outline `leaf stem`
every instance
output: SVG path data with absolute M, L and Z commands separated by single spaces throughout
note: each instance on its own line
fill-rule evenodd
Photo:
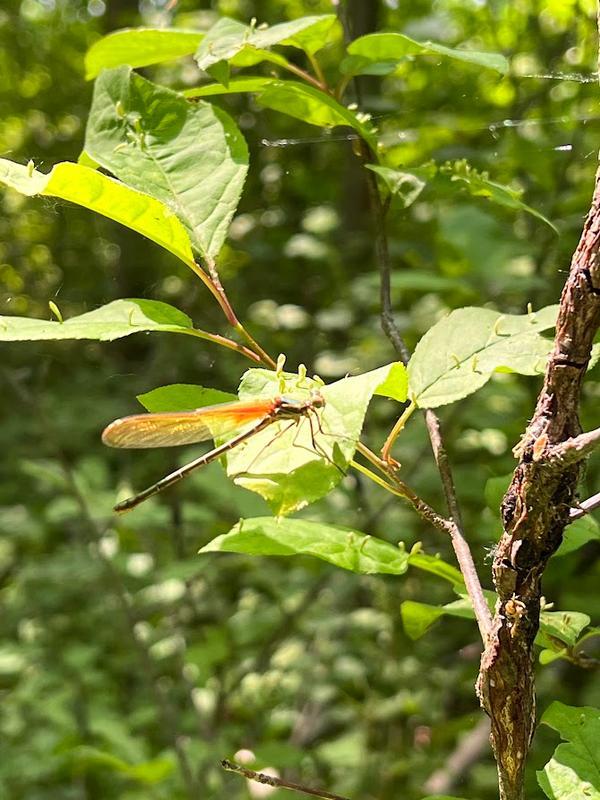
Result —
M 331 93 L 326 84 L 308 73 L 308 72 L 295 65 L 288 62 L 286 65 L 282 65 L 285 69 L 299 77 L 303 80 L 309 83 L 321 91 L 331 94 Z
M 416 408 L 416 404 L 414 400 L 411 400 L 395 424 L 387 438 L 381 451 L 382 458 L 386 462 L 390 462 L 390 451 L 396 439 L 404 428 L 407 421 L 413 413 Z
M 327 82 L 325 76 L 321 67 L 317 59 L 314 54 L 308 53 L 308 58 L 310 63 L 317 78 L 320 82 L 322 87 L 325 88 L 327 87 Z

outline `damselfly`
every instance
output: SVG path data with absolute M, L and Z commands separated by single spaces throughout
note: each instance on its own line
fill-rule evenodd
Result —
M 105 444 L 117 448 L 154 448 L 192 444 L 231 435 L 232 437 L 212 450 L 171 473 L 143 491 L 117 504 L 114 510 L 121 513 L 131 510 L 145 500 L 179 481 L 196 469 L 212 462 L 277 421 L 290 420 L 297 422 L 324 407 L 325 401 L 321 394 L 313 392 L 308 399 L 300 400 L 283 395 L 268 399 L 260 399 L 228 403 L 204 407 L 193 411 L 138 414 L 115 420 L 103 430 L 102 439 Z

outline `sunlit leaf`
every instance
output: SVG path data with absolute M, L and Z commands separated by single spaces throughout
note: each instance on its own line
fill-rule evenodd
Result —
M 544 635 L 561 641 L 570 646 L 575 645 L 579 636 L 584 629 L 590 624 L 591 620 L 588 615 L 580 612 L 570 612 L 562 611 L 558 612 L 548 611 L 543 611 L 540 616 L 540 630 Z
M 194 249 L 204 258 L 212 258 L 219 252 L 241 194 L 248 167 L 248 156 L 246 144 L 237 127 L 227 114 L 202 101 L 191 104 L 179 94 L 149 82 L 126 67 L 103 72 L 95 82 L 94 97 L 86 131 L 85 149 L 91 157 L 125 183 L 159 200 L 171 209 L 188 232 Z
M 202 548 L 199 552 L 234 552 L 255 555 L 311 555 L 345 569 L 360 573 L 371 574 L 381 573 L 400 575 L 405 573 L 409 564 L 409 554 L 404 550 L 385 541 L 356 532 L 344 527 L 297 519 L 278 519 L 270 517 L 260 517 L 241 521 L 228 533 L 218 537 Z
M 256 93 L 261 91 L 272 84 L 276 84 L 287 83 L 277 78 L 257 76 L 243 76 L 231 78 L 228 82 L 226 87 L 220 83 L 213 83 L 204 85 L 191 89 L 184 90 L 182 94 L 189 98 L 214 96 L 216 95 L 242 93 Z
M 208 32 L 196 51 L 195 57 L 200 69 L 206 70 L 218 61 L 231 61 L 234 65 L 247 66 L 265 60 L 286 65 L 286 61 L 282 56 L 269 52 L 269 48 L 278 45 L 294 46 L 312 55 L 334 38 L 339 38 L 339 24 L 335 14 L 302 17 L 292 21 L 271 26 L 248 26 L 233 19 L 221 17 Z
M 539 335 L 542 331 L 553 328 L 559 306 L 548 306 L 535 313 L 520 315 L 507 315 L 487 309 L 474 307 L 455 310 L 431 328 L 419 342 L 408 366 L 410 394 L 421 408 L 432 408 L 453 402 L 467 396 L 483 386 L 495 371 L 512 372 L 528 375 L 534 375 L 543 373 L 552 342 Z
M 417 558 L 411 553 L 407 553 L 402 544 L 396 546 L 388 542 L 345 527 L 306 520 L 259 517 L 251 519 L 241 520 L 226 534 L 217 537 L 201 549 L 199 553 L 216 552 L 230 552 L 254 555 L 309 555 L 319 558 L 344 569 L 363 574 L 384 574 L 403 575 L 411 565 L 423 569 L 423 558 Z
M 227 455 L 227 473 L 240 485 L 261 495 L 278 515 L 288 514 L 324 496 L 341 481 L 352 459 L 371 397 L 382 387 L 386 396 L 405 398 L 404 370 L 392 364 L 361 375 L 349 377 L 325 386 L 316 381 L 287 373 L 283 375 L 284 385 L 274 371 L 256 369 L 250 370 L 243 377 L 239 391 L 240 398 L 273 397 L 282 394 L 308 400 L 312 391 L 318 391 L 325 400 L 325 407 L 296 422 L 285 420 L 273 424 Z
M 509 71 L 509 61 L 503 56 L 497 53 L 483 52 L 471 50 L 450 48 L 430 41 L 419 42 L 409 37 L 399 33 L 376 33 L 363 36 L 350 43 L 348 47 L 348 53 L 355 58 L 349 59 L 346 65 L 346 70 L 352 74 L 359 74 L 366 65 L 373 63 L 398 62 L 411 57 L 427 55 L 442 56 L 496 71 L 503 75 Z M 438 66 L 447 66 L 443 62 Z
M 114 31 L 96 41 L 88 50 L 85 56 L 86 79 L 91 79 L 97 76 L 102 70 L 125 65 L 133 67 L 142 67 L 190 55 L 196 51 L 205 34 L 196 31 L 172 28 L 164 29 L 142 28 L 133 28 Z
M 181 333 L 194 335 L 191 320 L 181 311 L 163 302 L 141 299 L 124 299 L 114 301 L 104 306 L 78 316 L 67 319 L 64 322 L 7 316 L 0 317 L 0 341 L 26 341 L 88 339 L 103 341 L 110 341 L 140 332 L 155 331 Z
M 55 165 L 48 175 L 4 159 L 0 159 L 0 182 L 28 196 L 38 195 L 56 197 L 75 203 L 112 219 L 134 230 L 165 248 L 189 265 L 194 265 L 190 239 L 187 232 L 170 207 L 145 193 L 136 190 L 87 166 L 66 162 Z
M 557 731 L 565 742 L 557 747 L 552 758 L 537 775 L 539 785 L 550 800 L 600 800 L 600 709 L 589 707 L 571 707 L 555 700 L 542 715 L 541 723 L 547 725 Z

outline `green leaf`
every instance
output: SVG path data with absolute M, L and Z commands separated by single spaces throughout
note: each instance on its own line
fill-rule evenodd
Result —
M 402 362 L 396 362 L 391 367 L 384 381 L 378 385 L 373 394 L 394 399 L 401 403 L 406 401 L 408 392 L 408 376 L 406 368 Z
M 347 126 L 353 128 L 374 150 L 377 146 L 374 130 L 367 120 L 363 119 L 360 115 L 340 104 L 328 94 L 311 85 L 293 81 L 271 81 L 257 97 L 257 101 L 262 105 L 319 127 L 331 128 L 338 126 Z
M 213 83 L 186 90 L 181 93 L 186 97 L 190 98 L 249 92 L 250 93 L 256 93 L 261 91 L 272 84 L 287 83 L 277 78 L 257 76 L 242 76 L 240 77 L 231 78 L 226 86 L 219 83 Z
M 442 560 L 438 555 L 433 556 L 417 550 L 413 547 L 410 556 L 410 564 L 414 567 L 435 575 L 451 583 L 457 592 L 464 591 L 464 580 L 460 571 L 455 567 Z
M 96 41 L 88 50 L 85 56 L 86 79 L 95 78 L 102 70 L 127 65 L 134 67 L 142 67 L 175 59 L 195 53 L 205 34 L 196 31 L 172 28 L 166 29 L 134 28 L 114 31 Z
M 235 65 L 244 66 L 264 60 L 287 64 L 283 57 L 267 52 L 274 45 L 284 45 L 296 47 L 312 55 L 334 38 L 339 38 L 340 28 L 335 14 L 324 15 L 304 17 L 288 22 L 272 26 L 247 26 L 233 19 L 222 17 L 208 32 L 196 51 L 195 57 L 200 69 L 206 70 L 212 65 L 222 60 L 230 61 Z
M 309 555 L 319 558 L 344 569 L 363 574 L 387 574 L 402 575 L 408 570 L 409 554 L 401 547 L 397 547 L 383 540 L 368 536 L 344 527 L 297 519 L 279 519 L 271 517 L 259 517 L 238 522 L 229 533 L 219 536 L 202 548 L 199 552 L 232 552 L 256 555 Z
M 461 574 L 457 570 L 460 581 L 454 581 L 454 588 L 461 598 L 445 605 L 439 606 L 411 601 L 404 601 L 401 606 L 401 615 L 405 631 L 410 638 L 414 640 L 422 637 L 442 615 L 470 619 L 475 619 L 471 601 L 465 593 L 464 582 Z M 496 594 L 491 591 L 484 591 L 485 598 L 492 611 L 496 601 Z M 411 556 L 411 565 L 417 566 L 413 561 Z M 445 566 L 450 568 L 450 564 Z
M 450 182 L 460 186 L 466 188 L 471 195 L 477 197 L 483 197 L 499 205 L 528 213 L 545 223 L 558 235 L 559 232 L 555 225 L 543 215 L 531 207 L 522 202 L 521 197 L 523 192 L 490 180 L 486 172 L 479 172 L 464 160 L 449 162 L 440 167 L 440 174 L 449 177 Z
M 175 768 L 175 764 L 172 758 L 161 758 L 135 764 L 131 764 L 109 752 L 93 747 L 84 745 L 71 749 L 68 753 L 74 768 L 78 772 L 87 772 L 98 766 L 104 771 L 109 770 L 123 774 L 129 778 L 149 785 L 157 783 L 165 779 Z
M 555 557 L 565 556 L 580 548 L 592 540 L 600 540 L 600 525 L 593 517 L 586 515 L 569 524 L 564 531 L 562 543 L 555 554 Z
M 366 167 L 373 171 L 383 179 L 389 190 L 392 194 L 398 197 L 404 209 L 413 204 L 425 187 L 428 180 L 435 175 L 436 170 L 435 166 L 418 168 L 407 170 L 392 169 L 387 167 L 370 164 Z
M 563 611 L 559 612 L 543 611 L 540 616 L 540 632 L 544 635 L 557 639 L 571 647 L 575 645 L 579 636 L 584 629 L 590 624 L 591 620 L 588 615 L 580 612 L 567 612 Z
M 371 397 L 382 385 L 387 396 L 405 397 L 402 392 L 402 370 L 392 364 L 362 375 L 346 378 L 324 387 L 318 382 L 287 373 L 282 374 L 283 387 L 276 372 L 258 369 L 249 370 L 243 377 L 239 391 L 240 399 L 273 397 L 283 394 L 301 399 L 309 399 L 311 391 L 319 391 L 326 401 L 324 409 L 295 423 L 288 420 L 274 423 L 241 446 L 227 454 L 227 473 L 238 484 L 261 495 L 277 515 L 288 514 L 324 496 L 341 481 L 352 459 Z
M 398 62 L 414 56 L 429 55 L 439 55 L 497 71 L 503 75 L 509 71 L 509 62 L 504 56 L 494 53 L 449 48 L 430 41 L 420 42 L 398 33 L 376 33 L 359 37 L 348 46 L 348 53 L 355 58 L 349 60 L 348 71 L 352 74 L 358 74 L 364 66 L 373 63 Z
M 114 70 L 104 71 L 96 81 L 93 101 L 86 132 L 85 150 L 94 160 L 125 183 L 156 198 L 170 208 L 188 232 L 194 249 L 205 259 L 212 259 L 219 251 L 225 238 L 230 220 L 237 206 L 247 172 L 248 158 L 246 143 L 231 118 L 219 109 L 201 101 L 192 105 L 180 94 L 148 82 L 125 66 Z
M 539 785 L 550 800 L 600 800 L 600 710 L 592 707 L 571 707 L 557 701 L 551 704 L 542 717 L 541 722 L 556 730 L 567 743 L 558 745 L 552 758 L 537 775 Z
M 57 197 L 77 204 L 116 221 L 132 229 L 165 248 L 190 266 L 194 265 L 190 239 L 184 227 L 168 206 L 148 195 L 134 189 L 87 166 L 66 162 L 56 164 L 48 175 L 5 159 L 0 159 L 0 182 L 27 196 L 39 195 Z
M 534 375 L 543 372 L 552 343 L 539 335 L 541 331 L 552 328 L 555 323 L 558 306 L 548 306 L 535 313 L 522 315 L 506 315 L 488 309 L 471 307 L 455 310 L 431 328 L 419 342 L 408 366 L 410 394 L 421 408 L 433 408 L 453 402 L 467 396 L 483 386 L 495 371 Z
M 137 400 L 151 413 L 177 411 L 188 411 L 207 406 L 236 401 L 238 396 L 220 390 L 189 384 L 173 384 L 161 387 L 137 396 Z
M 26 341 L 88 339 L 103 341 L 110 341 L 140 332 L 158 331 L 189 334 L 194 335 L 191 319 L 179 310 L 163 302 L 141 299 L 120 299 L 94 310 L 61 322 L 53 320 L 41 320 L 22 317 L 0 316 L 0 341 Z

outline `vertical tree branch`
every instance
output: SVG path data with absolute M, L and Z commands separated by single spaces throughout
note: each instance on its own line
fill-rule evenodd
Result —
M 482 657 L 478 686 L 479 697 L 492 722 L 492 743 L 498 767 L 501 800 L 522 800 L 525 763 L 535 725 L 535 707 L 533 643 L 539 627 L 541 579 L 548 560 L 560 545 L 564 529 L 569 521 L 581 468 L 581 460 L 544 458 L 544 449 L 551 453 L 556 445 L 578 436 L 581 431 L 578 416 L 581 385 L 588 365 L 593 339 L 600 325 L 600 170 L 596 176 L 595 189 L 590 210 L 562 293 L 553 349 L 533 417 L 522 440 L 520 460 L 502 504 L 504 531 L 494 558 L 493 575 L 499 598 L 490 639 Z

